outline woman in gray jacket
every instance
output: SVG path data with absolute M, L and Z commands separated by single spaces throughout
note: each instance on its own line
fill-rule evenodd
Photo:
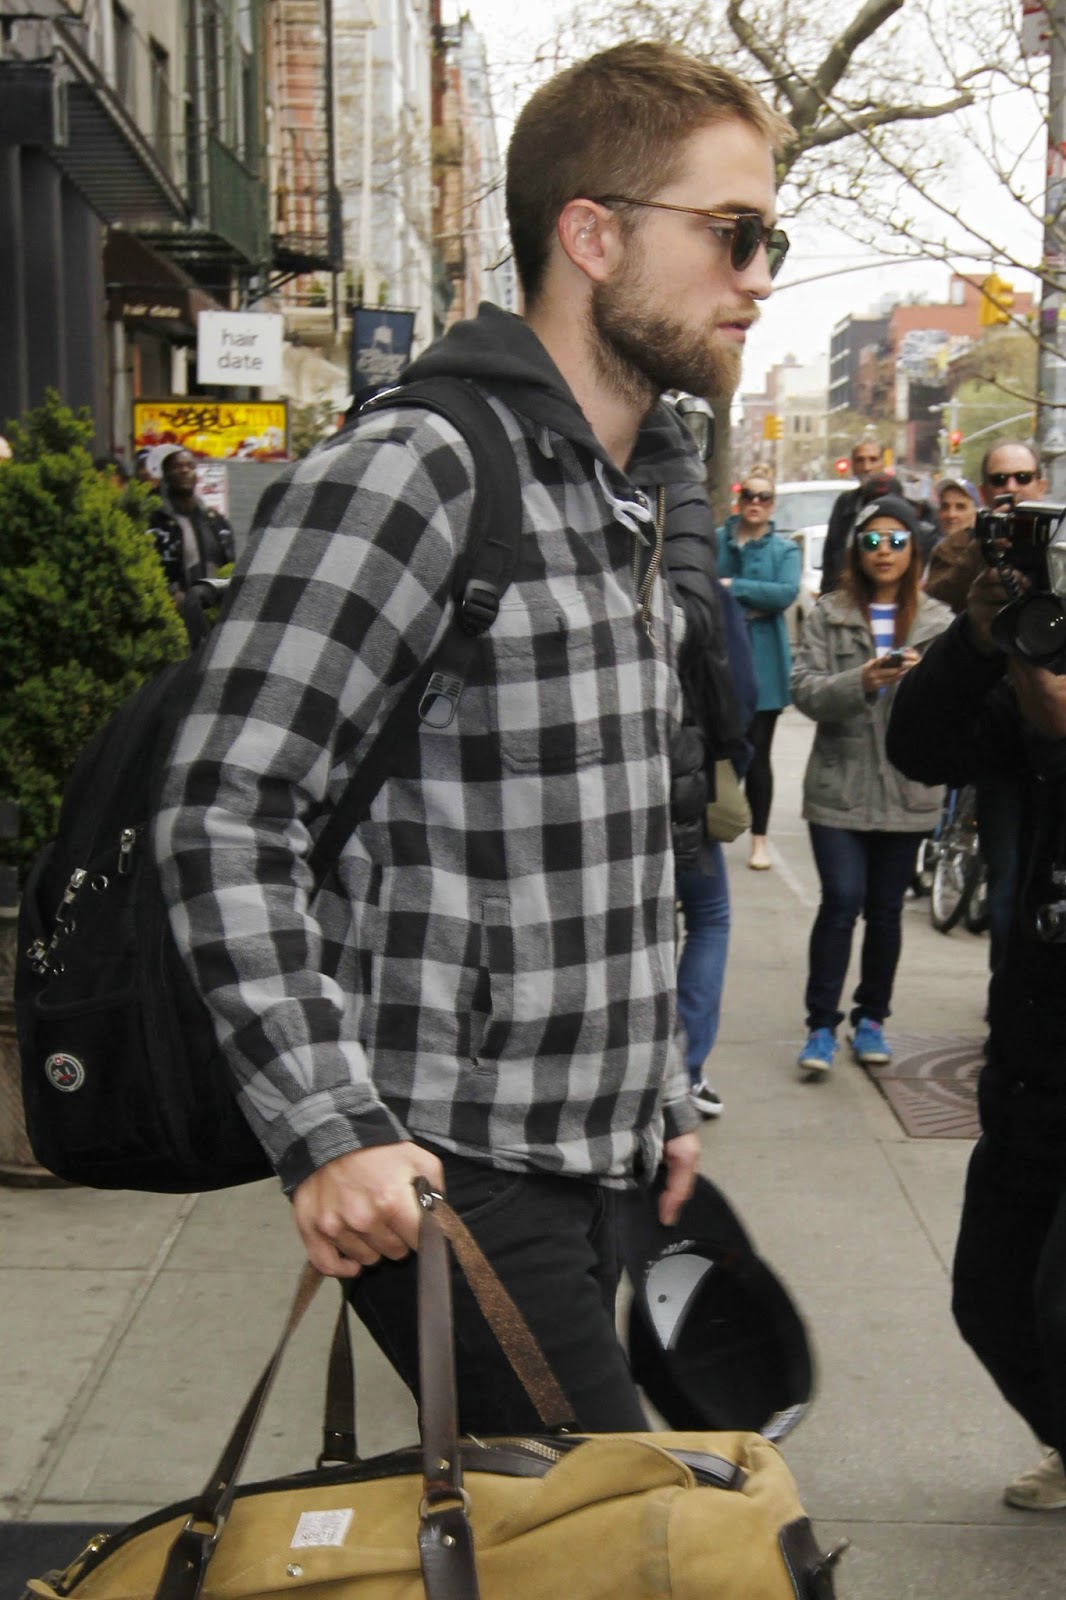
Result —
M 818 725 L 805 776 L 803 814 L 808 824 L 823 896 L 810 938 L 806 996 L 808 1037 L 797 1063 L 809 1078 L 824 1075 L 832 1065 L 836 1047 L 835 1032 L 844 1015 L 839 1006 L 851 952 L 854 925 L 861 911 L 865 920 L 860 979 L 851 1013 L 853 1052 L 860 1063 L 884 1063 L 892 1057 L 883 1034 L 900 950 L 902 902 L 913 873 L 919 839 L 935 827 L 943 791 L 908 780 L 886 759 L 885 734 L 895 685 L 918 660 L 923 647 L 952 621 L 949 609 L 922 594 L 918 517 L 908 502 L 892 494 L 870 503 L 856 520 L 839 590 L 823 598 L 808 619 L 791 678 L 794 703 Z

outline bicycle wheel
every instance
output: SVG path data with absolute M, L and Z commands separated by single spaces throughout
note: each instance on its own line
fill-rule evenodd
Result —
M 944 841 L 934 871 L 930 895 L 930 914 L 933 927 L 945 934 L 952 930 L 964 916 L 981 870 L 981 863 L 977 852 L 975 839 L 948 838 Z

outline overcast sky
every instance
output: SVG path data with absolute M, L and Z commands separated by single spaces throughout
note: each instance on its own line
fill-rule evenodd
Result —
M 791 252 L 759 324 L 748 337 L 741 388 L 748 393 L 762 390 L 768 369 L 790 353 L 803 363 L 827 357 L 831 328 L 842 316 L 874 310 L 885 297 L 901 300 L 916 296 L 946 301 L 952 267 L 936 261 L 901 262 L 889 260 L 868 270 L 840 273 L 842 267 L 871 261 L 873 255 L 853 241 L 807 223 L 792 227 L 785 216 L 780 219 L 793 238 Z M 467 12 L 486 41 L 500 111 L 506 111 L 507 84 L 513 76 L 512 64 L 528 60 L 551 33 L 553 19 L 572 10 L 573 0 L 537 0 L 521 11 L 512 0 L 445 0 L 445 16 Z M 1018 210 L 995 192 L 985 170 L 961 147 L 949 190 L 977 195 L 991 237 L 1003 239 L 1022 233 L 1020 258 L 1037 260 L 1040 246 L 1038 225 L 1026 218 L 1019 229 Z M 991 263 L 959 257 L 955 263 L 957 270 L 982 276 Z M 1018 290 L 1038 291 L 1036 281 L 1012 269 L 1009 274 Z M 501 116 L 499 136 L 504 147 L 510 124 Z M 1018 118 L 1018 106 L 1004 104 L 1004 117 Z M 816 278 L 820 281 L 798 285 L 798 280 Z

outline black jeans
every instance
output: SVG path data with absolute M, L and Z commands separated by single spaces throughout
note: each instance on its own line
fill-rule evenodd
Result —
M 953 1310 L 960 1332 L 995 1381 L 1007 1402 L 1025 1419 L 1039 1440 L 1066 1456 L 1066 1175 L 1034 1161 L 985 1133 L 971 1156 L 953 1271 Z
M 893 983 L 901 947 L 901 913 L 906 889 L 912 878 L 920 835 L 914 833 L 862 832 L 810 823 L 809 831 L 823 896 L 810 937 L 808 982 L 805 996 L 808 1028 L 836 1028 L 843 1017 L 839 1004 L 850 958 L 854 925 L 861 911 L 865 921 L 859 985 L 854 994 L 853 1024 L 863 1016 L 881 1024 L 889 1014 Z
M 1021 811 L 1021 783 L 1017 774 L 996 772 L 983 776 L 976 785 L 979 840 L 987 868 L 988 890 L 987 898 L 990 936 L 989 953 L 990 971 L 995 971 L 1002 957 L 1013 917 L 1019 884 L 1020 868 L 1019 822 Z
M 757 711 L 746 735 L 754 750 L 745 777 L 745 792 L 752 815 L 751 831 L 753 835 L 762 837 L 767 834 L 773 795 L 773 777 L 770 756 L 775 727 L 780 714 L 778 709 Z
M 620 1274 L 615 1193 L 598 1185 L 547 1174 L 512 1174 L 435 1149 L 444 1166 L 447 1198 L 471 1231 L 528 1322 L 573 1409 L 575 1419 L 584 1431 L 642 1431 L 649 1427 L 615 1330 L 614 1303 Z M 493 1336 L 454 1260 L 452 1273 L 460 1431 L 505 1434 L 543 1432 L 543 1425 Z M 352 1280 L 346 1289 L 353 1308 L 408 1387 L 418 1398 L 418 1353 L 416 1307 L 416 1257 L 397 1263 L 386 1260 Z

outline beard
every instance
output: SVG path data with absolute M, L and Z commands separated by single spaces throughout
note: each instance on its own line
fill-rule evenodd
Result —
M 645 282 L 640 263 L 631 259 L 612 280 L 593 285 L 588 312 L 593 355 L 601 377 L 626 401 L 651 404 L 665 391 L 676 388 L 700 397 L 732 395 L 740 382 L 741 350 L 737 345 L 712 343 L 717 324 L 711 322 L 696 331 L 665 315 L 647 309 L 652 294 Z

